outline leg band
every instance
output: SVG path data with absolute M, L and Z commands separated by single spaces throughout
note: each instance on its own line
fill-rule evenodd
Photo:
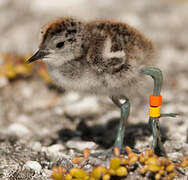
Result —
M 161 117 L 160 116 L 160 106 L 156 107 L 149 106 L 149 116 L 153 118 Z

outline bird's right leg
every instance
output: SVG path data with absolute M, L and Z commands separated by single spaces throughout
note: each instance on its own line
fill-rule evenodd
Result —
M 152 146 L 152 147 L 158 155 L 159 154 L 166 155 L 166 153 L 163 145 L 161 141 L 160 130 L 159 123 L 159 119 L 161 115 L 160 114 L 160 103 L 157 104 L 152 106 L 150 103 L 150 112 L 149 124 L 152 130 L 153 137 Z M 149 75 L 153 78 L 154 82 L 154 87 L 153 94 L 154 98 L 158 98 L 162 97 L 160 95 L 163 79 L 162 73 L 160 69 L 156 68 L 151 68 L 148 67 L 141 69 L 141 73 L 148 75 Z

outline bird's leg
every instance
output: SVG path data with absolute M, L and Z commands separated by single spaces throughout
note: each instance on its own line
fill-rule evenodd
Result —
M 119 124 L 118 131 L 116 137 L 115 142 L 113 147 L 117 147 L 121 150 L 125 149 L 124 148 L 123 144 L 125 133 L 125 129 L 130 110 L 130 103 L 128 99 L 124 96 L 120 96 L 119 98 L 112 97 L 112 101 L 119 107 L 120 107 L 121 111 L 120 123 Z
M 127 123 L 128 115 L 129 117 L 130 107 L 130 103 L 128 99 L 124 96 L 119 96 L 117 97 L 111 97 L 112 101 L 119 107 L 120 107 L 121 111 L 120 123 L 119 124 L 118 130 L 115 141 L 114 145 L 112 146 L 112 150 L 110 151 L 101 152 L 97 152 L 91 153 L 91 156 L 95 156 L 96 157 L 104 155 L 107 156 L 112 156 L 113 154 L 113 148 L 116 147 L 122 152 L 124 153 L 125 151 L 123 144 L 125 133 L 125 127 Z M 77 149 L 75 149 L 77 152 L 82 153 L 84 153 L 83 152 Z M 135 152 L 137 152 L 136 150 Z
M 149 121 L 150 126 L 152 130 L 153 138 L 152 147 L 158 155 L 159 154 L 166 155 L 166 154 L 165 150 L 161 141 L 160 131 L 159 124 L 160 112 L 160 108 L 159 110 L 159 115 L 157 116 L 150 116 Z M 162 73 L 160 69 L 156 68 L 147 68 L 149 67 L 141 69 L 141 73 L 148 75 L 150 75 L 153 79 L 154 81 L 154 85 L 153 96 L 158 97 L 160 97 L 160 95 L 163 79 Z M 161 107 L 159 106 L 154 106 L 151 108 L 155 111 L 158 107 L 159 108 Z
M 159 118 L 155 118 L 151 117 L 149 119 L 149 123 L 151 130 L 152 128 L 153 139 L 152 143 L 152 147 L 155 151 L 156 154 L 162 155 L 166 156 L 166 153 L 163 145 L 161 141 L 160 131 L 159 122 Z

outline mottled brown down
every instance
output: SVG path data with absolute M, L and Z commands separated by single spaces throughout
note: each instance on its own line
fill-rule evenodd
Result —
M 42 59 L 47 63 L 49 71 L 53 80 L 58 84 L 66 89 L 98 94 L 105 94 L 111 96 L 117 96 L 124 95 L 129 97 L 132 94 L 143 79 L 140 73 L 140 69 L 143 67 L 152 65 L 153 55 L 154 53 L 152 43 L 142 34 L 139 31 L 125 23 L 108 20 L 98 20 L 85 22 L 69 17 L 64 17 L 53 21 L 44 26 L 42 30 L 42 40 L 40 46 L 40 50 L 49 52 L 51 53 Z

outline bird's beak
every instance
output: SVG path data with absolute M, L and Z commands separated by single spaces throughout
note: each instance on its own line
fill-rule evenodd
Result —
M 37 60 L 42 59 L 47 55 L 50 54 L 46 51 L 44 51 L 39 49 L 34 55 L 27 60 L 27 62 L 28 64 Z

